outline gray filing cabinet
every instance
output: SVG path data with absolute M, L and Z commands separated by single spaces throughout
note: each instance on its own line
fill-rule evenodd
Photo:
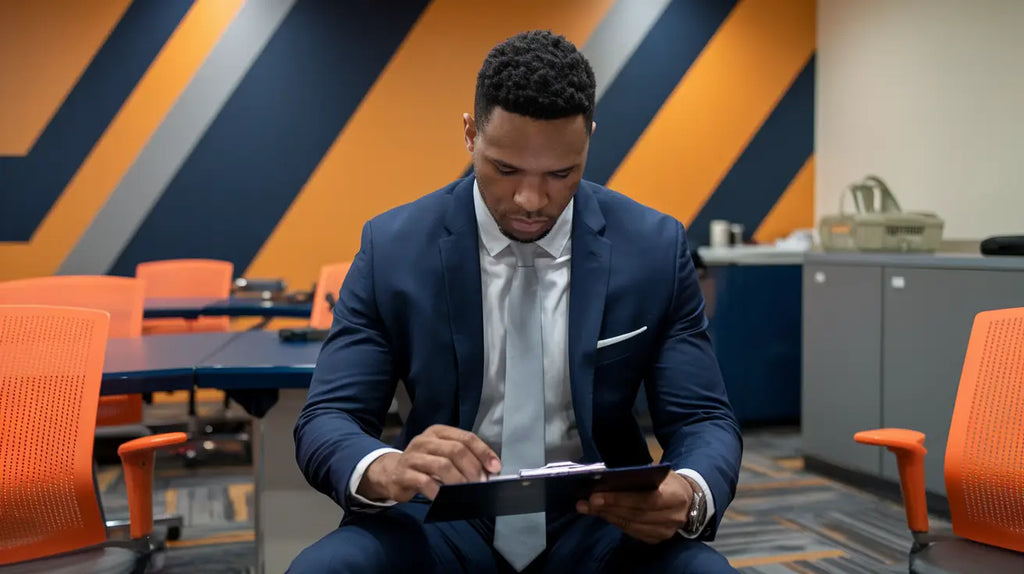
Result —
M 808 253 L 804 258 L 802 423 L 803 453 L 840 467 L 895 481 L 898 475 L 894 456 L 883 449 L 854 443 L 851 435 L 858 430 L 882 427 L 910 428 L 926 433 L 926 489 L 945 496 L 943 469 L 946 442 L 964 358 L 974 316 L 984 310 L 1024 306 L 1024 257 L 984 257 L 971 255 Z
M 882 269 L 878 267 L 825 265 L 805 263 L 803 271 L 803 377 L 801 420 L 803 451 L 807 454 L 842 467 L 876 475 L 881 472 L 881 453 L 879 449 L 855 443 L 852 437 L 855 432 L 879 427 L 881 423 L 881 348 L 879 338 L 881 330 Z
M 925 433 L 928 453 L 925 458 L 926 490 L 945 495 L 943 468 L 946 444 L 961 371 L 974 316 L 984 310 L 1024 306 L 1024 273 L 1017 271 L 937 268 L 886 267 L 884 273 L 882 338 L 885 348 L 882 360 L 882 426 L 914 429 Z M 885 478 L 899 480 L 895 456 L 883 457 L 882 473 Z

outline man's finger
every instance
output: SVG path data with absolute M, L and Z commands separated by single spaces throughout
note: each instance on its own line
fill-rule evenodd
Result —
M 607 508 L 611 507 L 628 508 L 645 511 L 652 510 L 658 510 L 672 507 L 659 490 L 647 492 L 604 492 L 592 494 L 588 502 L 592 508 Z
M 659 543 L 672 537 L 677 531 L 665 526 L 657 526 L 637 524 L 629 524 L 623 532 L 632 537 L 647 543 L 652 544 Z
M 468 482 L 475 482 L 485 480 L 485 471 L 481 462 L 465 444 L 459 441 L 440 438 L 437 438 L 429 444 L 428 450 L 433 454 L 447 458 L 458 468 Z
M 626 534 L 641 541 L 652 544 L 663 541 L 671 537 L 675 533 L 675 529 L 670 526 L 635 523 L 617 516 L 607 516 L 603 519 L 617 527 Z
M 420 472 L 412 468 L 407 468 L 404 472 L 401 481 L 402 485 L 409 491 L 422 494 L 431 500 L 435 499 L 441 485 L 432 477 L 428 474 Z
M 493 474 L 500 472 L 501 465 L 496 453 L 481 439 L 476 434 L 453 427 L 434 425 L 435 432 L 437 437 L 460 442 L 466 446 L 477 458 L 487 471 Z
M 422 452 L 415 453 L 407 453 L 407 465 L 410 469 L 434 478 L 435 482 L 439 482 L 445 484 L 455 484 L 466 482 L 466 478 L 450 460 L 444 457 Z
M 675 525 L 675 529 L 683 526 L 687 518 L 687 513 L 685 509 L 640 510 L 624 507 L 610 507 L 602 509 L 595 509 L 596 514 L 603 517 L 612 517 L 638 524 L 657 525 Z

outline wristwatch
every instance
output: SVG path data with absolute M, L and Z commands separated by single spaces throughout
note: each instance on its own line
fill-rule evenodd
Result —
M 700 485 L 688 477 L 682 476 L 690 485 L 693 493 L 693 497 L 688 512 L 687 523 L 682 529 L 688 536 L 696 536 L 700 533 L 706 518 L 707 510 L 707 506 L 705 494 Z

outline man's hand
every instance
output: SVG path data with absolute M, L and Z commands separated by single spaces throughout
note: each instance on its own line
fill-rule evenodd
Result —
M 583 514 L 598 516 L 618 527 L 629 536 L 650 544 L 658 543 L 668 539 L 686 524 L 690 505 L 693 497 L 693 487 L 685 478 L 671 471 L 662 482 L 657 490 L 649 492 L 605 492 L 592 494 L 589 500 L 577 502 L 577 511 Z
M 381 456 L 369 465 L 357 488 L 357 494 L 371 500 L 395 500 L 404 503 L 419 493 L 433 500 L 442 484 L 452 484 L 486 480 L 486 473 L 498 473 L 501 467 L 498 456 L 475 434 L 457 428 L 443 425 L 433 425 L 412 440 L 403 453 L 389 453 Z

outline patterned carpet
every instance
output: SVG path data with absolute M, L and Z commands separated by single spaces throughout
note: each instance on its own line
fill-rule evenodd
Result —
M 799 434 L 794 429 L 748 431 L 738 494 L 727 513 L 714 546 L 741 572 L 752 574 L 808 573 L 875 573 L 907 571 L 906 559 L 910 538 L 901 507 L 804 471 L 798 454 Z M 238 464 L 184 468 L 179 460 L 163 458 L 157 462 L 155 513 L 181 514 L 185 521 L 181 540 L 168 542 L 165 572 L 176 573 L 213 572 L 222 573 L 251 572 L 255 559 L 252 525 L 253 497 L 250 467 Z M 123 480 L 118 467 L 102 467 L 98 473 L 107 518 L 127 516 Z M 948 528 L 947 522 L 933 518 L 933 529 Z M 654 444 L 654 454 L 661 455 Z

